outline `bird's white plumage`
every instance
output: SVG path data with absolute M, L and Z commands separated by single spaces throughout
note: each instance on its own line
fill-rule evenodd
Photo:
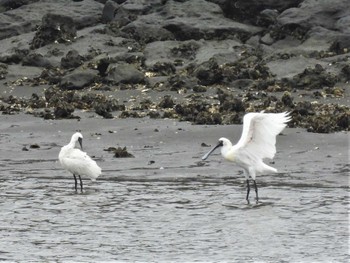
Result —
M 262 162 L 264 158 L 273 158 L 276 152 L 276 136 L 286 127 L 286 123 L 291 120 L 287 112 L 279 113 L 267 113 L 261 112 L 259 113 L 249 113 L 244 116 L 243 121 L 243 128 L 241 137 L 237 144 L 233 145 L 227 138 L 220 138 L 218 144 L 202 157 L 203 160 L 207 159 L 212 152 L 219 147 L 221 147 L 221 153 L 224 158 L 235 163 L 244 170 L 247 184 L 247 194 L 246 199 L 249 204 L 249 191 L 250 193 L 249 176 L 253 179 L 256 196 L 256 201 L 258 204 L 258 188 L 255 181 L 256 175 L 271 172 L 276 172 L 278 170 Z
M 249 113 L 244 116 L 243 123 L 243 128 L 241 137 L 235 147 L 245 152 L 250 155 L 254 155 L 258 159 L 268 158 L 272 159 L 276 152 L 276 136 L 286 127 L 286 123 L 291 119 L 286 112 L 280 113 L 262 113 Z
M 101 173 L 101 169 L 94 160 L 93 160 L 84 152 L 80 150 L 75 148 L 75 145 L 79 138 L 83 138 L 82 133 L 76 132 L 72 137 L 70 143 L 62 147 L 59 156 L 59 160 L 63 168 L 76 175 L 82 175 L 88 176 L 91 180 L 95 180 Z
M 286 124 L 290 119 L 287 112 L 279 113 L 267 113 L 261 112 L 259 113 L 249 113 L 244 116 L 243 121 L 243 128 L 241 137 L 237 144 L 233 146 L 229 139 L 224 138 L 220 138 L 219 141 L 222 144 L 221 153 L 224 158 L 235 163 L 245 170 L 246 179 L 250 176 L 255 181 L 256 174 L 268 172 L 278 172 L 275 168 L 269 166 L 263 162 L 263 158 L 273 158 L 276 152 L 276 137 L 286 126 Z M 203 157 L 205 160 L 216 147 Z

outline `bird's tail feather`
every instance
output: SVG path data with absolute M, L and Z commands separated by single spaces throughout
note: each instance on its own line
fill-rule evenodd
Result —
M 277 173 L 277 169 L 266 164 L 262 162 L 261 167 L 261 171 L 259 172 L 264 173 Z
M 88 175 L 92 181 L 94 181 L 101 175 L 102 171 L 100 167 L 98 166 L 96 162 L 92 162 L 94 163 L 91 163 L 89 169 L 90 167 L 89 171 L 90 171 Z

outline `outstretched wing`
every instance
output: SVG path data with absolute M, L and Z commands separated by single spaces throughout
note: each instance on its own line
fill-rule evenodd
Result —
M 268 158 L 272 159 L 276 152 L 276 137 L 286 126 L 286 124 L 290 119 L 287 112 L 279 113 L 249 113 L 244 116 L 243 123 L 243 128 L 242 135 L 236 146 L 247 153 L 251 155 L 261 159 Z

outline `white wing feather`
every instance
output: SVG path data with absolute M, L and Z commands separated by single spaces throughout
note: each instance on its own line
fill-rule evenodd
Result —
M 244 116 L 243 122 L 243 126 L 242 135 L 240 139 L 236 145 L 236 147 L 250 155 L 254 156 L 258 159 L 268 158 L 272 159 L 276 152 L 276 137 L 286 126 L 286 124 L 290 119 L 287 112 L 279 113 L 249 113 Z
M 94 160 L 93 160 L 84 152 L 78 149 L 70 149 L 66 156 L 63 157 L 61 161 L 63 166 L 69 171 L 74 174 L 80 175 L 84 175 L 88 176 L 92 180 L 96 180 L 96 179 L 101 173 L 101 169 Z

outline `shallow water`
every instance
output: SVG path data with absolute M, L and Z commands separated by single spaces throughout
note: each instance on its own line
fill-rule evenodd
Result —
M 260 188 L 265 197 L 260 205 L 248 205 L 242 200 L 245 190 L 237 181 L 219 182 L 194 181 L 174 182 L 155 181 L 149 182 L 104 180 L 95 185 L 87 185 L 84 194 L 75 194 L 69 181 L 65 179 L 29 178 L 22 180 L 19 176 L 1 182 L 1 228 L 2 236 L 1 260 L 63 260 L 86 261 L 126 260 L 135 261 L 225 261 L 229 260 L 296 261 L 332 261 L 345 262 L 347 257 L 348 222 L 347 218 L 348 192 L 345 188 L 295 187 L 271 186 Z
M 149 139 L 143 145 L 134 144 L 135 159 L 114 159 L 100 147 L 98 151 L 96 145 L 106 143 L 103 139 L 93 141 L 92 137 L 84 139 L 91 142 L 90 146 L 86 145 L 86 151 L 97 153 L 99 163 L 104 169 L 104 174 L 95 182 L 84 180 L 85 192 L 75 194 L 73 177 L 61 169 L 56 160 L 60 145 L 67 141 L 66 134 L 57 136 L 48 128 L 44 131 L 36 131 L 36 123 L 29 133 L 16 126 L 2 129 L 0 141 L 7 150 L 2 152 L 0 163 L 2 170 L 0 181 L 0 219 L 1 223 L 0 260 L 17 261 L 74 261 L 87 262 L 110 261 L 162 261 L 183 262 L 187 261 L 286 262 L 347 262 L 349 258 L 348 250 L 349 226 L 348 215 L 349 197 L 348 174 L 350 168 L 344 161 L 344 156 L 335 158 L 333 166 L 311 160 L 307 166 L 305 157 L 314 154 L 306 151 L 303 159 L 299 149 L 280 152 L 282 156 L 289 155 L 293 158 L 284 161 L 285 166 L 297 162 L 288 172 L 258 178 L 259 191 L 262 203 L 255 205 L 246 205 L 244 178 L 238 170 L 227 171 L 231 164 L 223 163 L 219 155 L 214 155 L 208 162 L 202 163 L 197 161 L 207 149 L 191 147 L 184 151 L 166 142 L 171 130 L 178 131 L 178 127 L 169 128 L 166 134 L 157 134 L 158 138 L 164 136 L 160 144 L 151 141 L 152 133 L 139 134 Z M 20 152 L 23 142 L 28 140 L 39 142 L 40 149 Z M 291 138 L 296 134 L 291 129 L 286 137 Z M 182 124 L 188 130 L 198 127 Z M 156 161 L 153 166 L 146 163 L 151 159 Z M 250 197 L 253 202 L 255 194 L 253 190 Z M 282 149 L 288 142 L 281 142 Z M 327 149 L 327 154 L 336 154 Z M 281 164 L 282 160 L 276 160 L 277 164 Z M 152 145 L 152 149 L 143 146 Z M 142 133 L 139 125 L 137 131 Z M 323 153 L 319 151 L 320 159 Z

